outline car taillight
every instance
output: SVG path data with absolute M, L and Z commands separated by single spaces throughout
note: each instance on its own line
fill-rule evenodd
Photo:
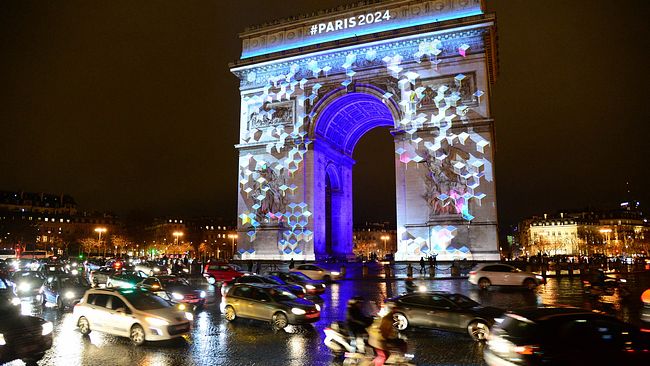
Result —
M 478 273 L 475 271 L 471 271 L 470 270 L 469 275 L 475 275 Z
M 535 345 L 525 345 L 521 346 L 516 346 L 513 348 L 514 352 L 515 352 L 522 355 L 532 355 L 539 350 L 539 346 Z

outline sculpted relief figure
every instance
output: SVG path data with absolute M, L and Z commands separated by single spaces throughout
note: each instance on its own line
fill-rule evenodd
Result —
M 463 156 L 468 154 L 455 147 L 450 146 L 442 149 L 447 157 L 441 160 L 430 154 L 427 154 L 424 164 L 428 167 L 425 175 L 426 189 L 424 196 L 430 208 L 430 217 L 442 215 L 454 215 L 461 214 L 465 200 L 462 196 L 467 192 L 467 187 L 462 177 L 454 171 L 453 163 L 456 156 Z

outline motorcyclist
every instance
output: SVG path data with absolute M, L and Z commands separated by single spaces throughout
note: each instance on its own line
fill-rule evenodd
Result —
M 389 357 L 390 353 L 389 349 L 398 349 L 405 354 L 406 350 L 406 342 L 399 338 L 399 334 L 393 324 L 394 322 L 395 308 L 389 305 L 387 314 L 376 320 L 369 329 L 369 344 L 375 349 L 376 355 L 375 359 L 373 361 L 373 366 L 383 366 L 385 362 Z
M 365 349 L 363 339 L 367 333 L 366 328 L 372 324 L 373 318 L 364 314 L 364 301 L 363 297 L 357 296 L 348 301 L 346 316 L 347 326 L 351 333 L 352 338 L 359 353 L 364 353 Z
M 408 278 L 405 282 L 405 287 L 407 292 L 410 293 L 416 292 L 418 288 L 411 278 Z

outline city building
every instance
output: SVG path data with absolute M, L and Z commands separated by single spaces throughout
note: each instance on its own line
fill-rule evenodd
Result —
M 356 256 L 362 256 L 368 258 L 371 254 L 375 254 L 381 258 L 388 254 L 394 254 L 397 250 L 397 237 L 395 227 L 389 223 L 366 223 L 354 229 L 353 240 L 354 243 L 353 252 Z

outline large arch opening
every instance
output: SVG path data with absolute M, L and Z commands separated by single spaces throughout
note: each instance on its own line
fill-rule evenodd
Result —
M 341 257 L 351 255 L 353 246 L 353 170 L 355 163 L 353 156 L 357 144 L 368 132 L 379 128 L 386 129 L 395 127 L 396 108 L 375 94 L 383 94 L 378 90 L 372 90 L 371 93 L 342 91 L 335 93 L 325 100 L 319 112 L 313 128 L 315 165 L 314 170 L 316 191 L 314 197 L 315 211 L 323 214 L 314 216 L 314 227 L 323 230 L 315 230 L 314 249 L 316 257 L 334 256 Z

